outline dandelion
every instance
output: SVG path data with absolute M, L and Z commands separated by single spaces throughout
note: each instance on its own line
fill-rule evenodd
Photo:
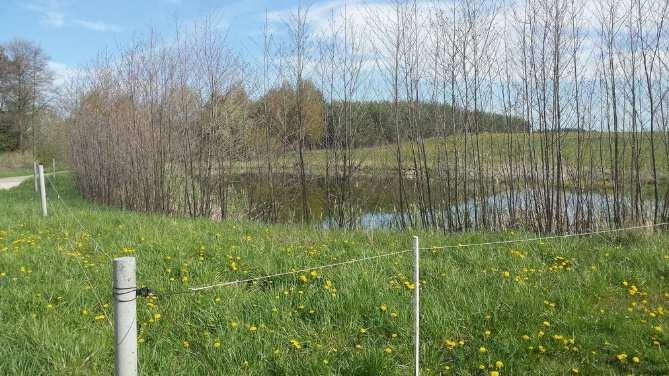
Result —
M 220 348 L 221 344 L 219 340 L 215 340 L 217 341 L 214 341 L 213 346 L 215 348 Z
M 571 371 L 572 374 L 577 374 L 579 373 L 579 369 L 577 368 L 572 368 Z
M 251 325 L 249 328 L 249 331 L 253 333 L 257 331 L 257 327 L 255 325 Z
M 546 321 L 543 321 L 543 326 L 548 327 L 550 327 L 550 322 Z
M 314 278 L 318 277 L 318 275 L 317 271 L 313 270 L 315 271 L 311 271 L 310 274 L 312 278 Z
M 637 364 L 641 363 L 640 362 L 640 358 L 636 356 L 635 355 L 632 359 L 633 362 Z
M 501 360 L 497 360 L 495 363 L 495 367 L 498 369 L 500 369 L 504 367 L 504 364 Z
M 289 341 L 291 346 L 295 349 L 300 349 L 302 348 L 302 344 L 297 340 L 296 339 L 292 339 Z
M 190 344 L 189 341 L 185 340 L 182 343 L 183 348 L 187 349 L 190 348 Z
M 385 304 L 381 304 L 379 307 L 380 311 L 382 312 L 386 312 L 387 310 L 387 305 Z
M 388 354 L 392 353 L 393 351 L 393 349 L 392 348 L 388 346 L 389 347 L 384 348 L 384 352 Z
M 479 352 L 482 353 L 487 353 L 488 350 L 484 347 L 482 345 L 479 349 Z
M 522 335 L 521 338 L 522 340 L 527 341 L 531 338 L 529 336 L 525 334 L 526 335 Z
M 308 283 L 308 279 L 306 275 L 303 274 L 298 277 L 299 282 L 304 283 Z
M 489 376 L 499 376 L 499 372 L 497 371 L 491 371 L 489 374 Z
M 47 309 L 53 309 L 53 305 L 51 304 L 47 304 Z
M 510 272 L 506 271 L 505 270 L 502 274 L 503 277 L 505 278 L 509 278 L 510 276 Z
M 96 318 L 93 318 L 97 321 L 100 321 L 105 319 L 106 317 L 105 315 L 101 314 L 94 317 Z
M 616 355 L 617 360 L 621 362 L 621 363 L 626 361 L 627 359 L 627 354 L 623 353 Z
M 88 315 L 88 311 L 86 309 L 82 309 L 81 311 L 81 315 L 84 316 Z
M 161 319 L 161 314 L 159 313 L 154 313 L 153 317 L 155 321 L 157 321 Z
M 363 328 L 360 328 L 359 332 L 361 333 L 359 334 L 363 334 L 363 335 L 368 333 L 367 329 Z
M 485 336 L 489 336 L 491 335 L 491 331 L 489 330 L 485 330 L 484 333 Z

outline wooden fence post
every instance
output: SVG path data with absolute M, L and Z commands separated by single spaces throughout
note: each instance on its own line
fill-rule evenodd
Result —
M 414 376 L 420 376 L 420 255 L 419 238 L 415 236 L 413 237 L 414 255 L 414 273 L 413 277 L 414 287 Z
M 44 174 L 44 170 L 42 165 L 41 164 L 38 166 L 39 182 L 40 195 L 41 201 L 41 205 L 42 213 L 44 217 L 47 217 L 47 201 L 45 185 Z
M 34 182 L 34 186 L 35 192 L 39 192 L 38 171 L 38 166 L 36 161 L 33 161 Z
M 121 376 L 136 376 L 138 367 L 137 342 L 136 303 L 136 261 L 134 257 L 122 257 L 113 259 L 113 289 L 115 348 L 115 361 L 116 375 Z

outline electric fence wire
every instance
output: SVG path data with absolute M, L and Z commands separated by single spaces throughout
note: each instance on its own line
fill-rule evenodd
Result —
M 154 293 L 158 296 L 167 296 L 201 292 L 206 290 L 253 282 L 278 277 L 337 267 L 370 260 L 413 252 L 413 250 L 403 250 L 345 261 L 278 273 L 243 279 L 213 283 L 208 285 L 199 286 L 177 291 L 169 291 L 162 293 L 144 290 L 144 293 Z M 652 224 L 629 227 L 586 232 L 582 233 L 515 239 L 510 239 L 498 241 L 452 245 L 425 247 L 419 248 L 419 250 L 430 250 L 459 248 L 478 247 L 540 241 L 589 236 L 627 231 L 646 228 L 650 228 L 669 225 L 669 221 L 664 223 Z
M 104 314 L 106 320 L 113 329 L 113 324 L 101 297 L 93 285 L 92 280 L 86 268 L 78 256 L 74 255 L 73 257 L 77 260 L 77 262 L 81 269 L 85 279 L 97 302 Z M 67 233 L 66 229 L 65 229 L 61 220 L 57 220 L 57 222 L 62 234 L 65 235 L 70 247 L 73 252 L 76 248 L 76 245 L 74 241 Z M 60 195 L 55 187 L 55 185 L 51 179 L 46 174 L 45 176 L 51 186 L 60 198 Z M 66 219 L 56 210 L 51 212 L 55 212 L 59 219 Z M 60 202 L 63 202 L 63 207 L 64 203 L 61 198 Z M 91 234 L 91 239 L 93 238 Z

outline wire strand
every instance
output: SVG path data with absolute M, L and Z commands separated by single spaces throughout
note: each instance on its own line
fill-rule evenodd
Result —
M 518 243 L 538 241 L 551 240 L 567 238 L 580 237 L 627 231 L 639 229 L 657 227 L 669 225 L 669 222 L 667 222 L 654 224 L 642 225 L 624 228 L 620 228 L 594 231 L 574 234 L 566 234 L 549 236 L 518 239 L 511 239 L 479 243 L 474 243 L 451 245 L 436 246 L 420 248 L 422 250 L 448 249 L 453 248 L 458 248 L 479 247 L 493 245 L 509 244 Z
M 188 290 L 172 291 L 159 294 L 159 296 L 165 296 L 194 293 L 211 289 L 236 285 L 244 283 L 254 282 L 277 277 L 302 273 L 315 270 L 319 270 L 361 262 L 384 257 L 388 257 L 414 251 L 412 250 L 402 250 L 378 255 L 360 258 L 341 262 L 306 268 L 245 279 L 214 283 L 209 285 L 188 288 Z M 622 228 L 594 231 L 575 234 L 568 234 L 549 236 L 520 239 L 512 239 L 497 241 L 451 245 L 437 246 L 418 248 L 420 250 L 450 249 L 455 248 L 480 247 L 494 245 L 518 243 L 559 239 L 597 235 L 645 228 L 649 228 L 669 225 L 669 222 L 654 224 L 644 225 Z
M 79 257 L 75 256 L 74 257 L 81 269 L 85 279 L 100 307 L 103 311 L 106 320 L 113 329 L 113 324 L 109 315 L 106 310 L 101 298 L 97 291 L 94 287 L 91 278 Z M 71 249 L 73 250 L 76 248 L 73 240 L 68 236 L 67 241 Z M 65 234 L 65 230 L 61 221 L 59 219 L 58 224 L 60 229 L 63 234 Z M 63 217 L 55 210 L 57 216 L 62 219 Z M 47 178 L 52 187 L 54 187 L 53 182 Z M 57 194 L 59 195 L 56 189 Z
M 67 210 L 71 216 L 75 219 L 81 230 L 82 231 L 89 234 L 91 239 L 93 242 L 96 250 L 101 251 L 111 262 L 112 258 L 109 253 L 105 251 L 105 250 L 101 245 L 95 238 L 91 232 L 87 230 L 83 224 L 79 219 L 74 213 L 74 212 L 61 197 L 61 196 L 55 185 L 48 175 L 45 175 L 50 184 L 52 188 L 56 193 L 57 198 Z

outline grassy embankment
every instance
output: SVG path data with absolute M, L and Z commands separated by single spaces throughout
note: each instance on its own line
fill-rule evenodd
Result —
M 481 133 L 480 138 L 481 159 L 487 167 L 500 174 L 508 169 L 506 152 L 509 148 L 509 136 L 513 137 L 513 152 L 515 157 L 516 169 L 520 168 L 520 163 L 523 153 L 527 154 L 527 140 L 525 134 Z M 590 167 L 590 157 L 594 160 L 595 183 L 610 185 L 612 149 L 609 149 L 609 137 L 606 133 L 588 132 L 581 135 L 582 161 L 584 170 L 588 171 Z M 385 174 L 394 174 L 396 170 L 396 146 L 392 144 L 354 149 L 352 153 L 353 160 L 360 164 L 361 172 L 377 176 Z M 462 135 L 450 136 L 445 139 L 430 138 L 425 140 L 426 151 L 429 167 L 436 168 L 437 161 L 445 162 L 445 150 L 449 153 L 450 163 L 454 163 L 455 148 L 457 144 L 460 155 L 460 166 L 462 170 L 464 139 Z M 562 139 L 562 153 L 564 166 L 568 171 L 576 168 L 578 157 L 578 137 L 576 132 L 567 132 Z M 652 181 L 649 135 L 645 132 L 640 142 L 641 156 L 640 160 L 641 181 L 647 183 Z M 307 171 L 315 176 L 325 174 L 326 150 L 310 150 L 305 153 Z M 621 133 L 619 140 L 620 169 L 631 171 L 632 136 L 628 133 Z M 669 179 L 665 172 L 667 164 L 665 146 L 661 137 L 657 137 L 655 142 L 656 150 L 656 163 L 658 167 L 658 180 L 665 182 Z M 277 172 L 284 168 L 290 171 L 298 164 L 297 153 L 288 153 L 274 160 L 274 168 Z M 412 169 L 412 146 L 408 143 L 404 143 L 401 148 L 405 169 Z M 235 172 L 254 171 L 259 167 L 256 161 L 245 163 L 239 162 L 235 164 Z M 543 134 L 535 133 L 531 139 L 539 158 Z M 469 154 L 475 152 L 472 135 L 468 139 Z M 605 178 L 601 178 L 601 159 L 604 159 L 604 172 Z M 470 158 L 470 170 L 475 171 L 474 159 Z M 490 165 L 490 159 L 494 160 L 494 165 Z
M 110 260 L 91 243 L 94 237 L 111 256 L 134 255 L 138 258 L 138 281 L 156 290 L 181 290 L 188 287 L 310 266 L 408 248 L 411 239 L 409 233 L 323 231 L 295 226 L 267 226 L 259 224 L 180 219 L 133 213 L 92 205 L 79 198 L 66 175 L 57 177 L 61 195 L 87 229 L 83 232 L 50 189 L 50 218 L 39 217 L 39 203 L 29 180 L 18 188 L 0 193 L 0 374 L 110 374 L 113 370 L 113 336 L 107 319 L 111 316 Z M 669 302 L 669 236 L 637 232 L 618 236 L 548 241 L 489 247 L 423 251 L 422 351 L 423 374 L 499 375 L 614 374 L 660 375 L 669 373 L 667 306 Z M 141 297 L 137 306 L 140 326 L 140 369 L 143 374 L 178 374 L 407 375 L 411 369 L 411 253 L 400 256 L 276 279 L 268 282 L 148 300 Z M 422 245 L 461 244 L 495 239 L 520 238 L 528 234 L 496 233 L 445 236 L 422 232 Z

